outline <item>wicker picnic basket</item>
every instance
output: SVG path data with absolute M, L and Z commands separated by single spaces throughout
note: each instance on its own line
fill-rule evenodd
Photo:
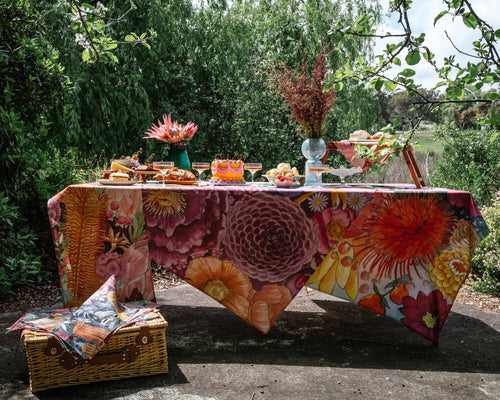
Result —
M 95 382 L 150 375 L 167 373 L 168 367 L 165 330 L 168 322 L 158 313 L 158 317 L 146 321 L 121 328 L 110 338 L 98 354 L 90 360 L 76 360 L 65 350 L 61 346 L 56 338 L 43 333 L 27 330 L 24 335 L 24 343 L 26 348 L 29 371 L 30 387 L 33 392 L 66 386 L 85 384 Z

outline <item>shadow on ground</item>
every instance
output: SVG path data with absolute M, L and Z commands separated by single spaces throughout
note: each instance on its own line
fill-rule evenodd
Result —
M 50 390 L 33 394 L 29 391 L 28 372 L 23 346 L 14 354 L 18 336 L 11 333 L 2 338 L 1 364 L 7 367 L 0 378 L 2 399 L 22 399 L 26 398 L 57 399 L 78 398 L 85 399 L 177 399 L 187 400 L 216 399 L 313 399 L 330 399 L 333 392 L 338 392 L 339 398 L 350 398 L 353 394 L 340 388 L 341 381 L 359 387 L 370 384 L 371 395 L 366 398 L 386 398 L 389 393 L 410 398 L 497 398 L 500 369 L 500 314 L 483 312 L 461 304 L 455 304 L 442 331 L 439 345 L 434 345 L 408 329 L 387 318 L 352 304 L 315 291 L 308 293 L 303 290 L 293 301 L 266 336 L 235 315 L 189 285 L 183 284 L 160 292 L 157 299 L 161 310 L 169 325 L 166 330 L 169 367 L 168 374 Z M 1 316 L 0 328 L 4 329 L 20 316 L 13 314 Z M 440 385 L 440 381 L 461 382 L 466 376 L 469 383 L 451 388 Z M 493 393 L 480 376 L 493 378 Z M 316 390 L 308 393 L 306 386 L 302 382 L 315 382 Z M 397 385 L 392 382 L 409 380 L 408 384 Z M 325 374 L 335 376 L 330 380 L 322 380 Z M 234 393 L 245 393 L 241 398 Z
M 498 373 L 500 369 L 500 333 L 477 318 L 454 312 L 450 313 L 438 345 L 434 345 L 396 322 L 347 302 L 331 300 L 312 301 L 322 311 L 318 312 L 285 311 L 267 335 L 261 333 L 227 310 L 216 307 L 195 308 L 179 306 L 161 306 L 161 312 L 168 317 L 170 325 L 167 330 L 170 356 L 180 363 L 233 363 L 348 367 L 362 369 L 413 370 Z

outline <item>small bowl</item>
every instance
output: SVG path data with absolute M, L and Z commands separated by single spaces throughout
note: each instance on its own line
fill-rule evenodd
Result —
M 289 180 L 282 181 L 276 180 L 272 182 L 276 187 L 283 188 L 289 188 L 296 185 L 298 183 L 295 181 L 287 181 Z
M 273 183 L 277 182 L 277 177 L 279 176 L 273 175 L 262 175 L 265 176 L 268 180 L 269 182 Z M 301 179 L 305 176 L 303 175 L 292 175 L 294 176 L 290 176 L 296 181 L 294 183 L 300 184 Z

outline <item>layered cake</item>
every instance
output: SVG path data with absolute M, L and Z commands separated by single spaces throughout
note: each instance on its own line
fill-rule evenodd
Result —
M 208 183 L 215 185 L 242 185 L 246 184 L 244 177 L 244 164 L 242 160 L 230 159 L 223 160 L 221 159 L 214 159 L 211 164 L 212 179 Z
M 129 179 L 129 175 L 126 173 L 122 173 L 121 169 L 117 172 L 111 173 L 109 177 L 109 180 L 118 181 L 118 180 L 122 181 L 128 181 Z

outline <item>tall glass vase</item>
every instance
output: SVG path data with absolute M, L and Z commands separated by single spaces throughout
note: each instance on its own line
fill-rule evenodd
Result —
M 317 174 L 309 170 L 310 166 L 314 164 L 321 164 L 321 159 L 326 153 L 326 144 L 323 139 L 319 138 L 307 138 L 303 143 L 301 149 L 302 153 L 307 160 L 305 164 L 305 186 L 316 186 L 318 183 L 318 178 Z
M 179 169 L 190 170 L 191 168 L 191 162 L 190 162 L 187 150 L 188 142 L 178 142 L 180 143 L 171 144 L 169 149 L 168 156 L 164 159 L 167 161 L 174 161 L 174 166 Z

